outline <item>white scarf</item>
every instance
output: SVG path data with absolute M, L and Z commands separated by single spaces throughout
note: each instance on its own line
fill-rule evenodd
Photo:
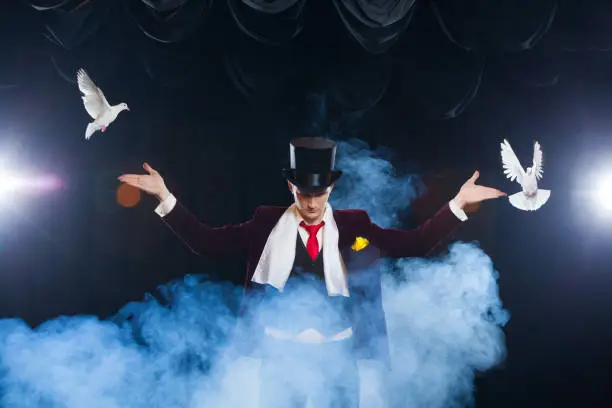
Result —
M 251 281 L 261 284 L 270 284 L 282 292 L 292 270 L 295 258 L 296 244 L 299 225 L 299 220 L 296 214 L 295 204 L 293 204 L 283 214 L 269 235 Z M 324 273 L 327 290 L 330 296 L 339 295 L 349 297 L 346 273 L 346 268 L 342 260 L 338 246 L 339 234 L 331 206 L 327 202 L 324 215 L 323 242 L 322 254 L 324 263 Z

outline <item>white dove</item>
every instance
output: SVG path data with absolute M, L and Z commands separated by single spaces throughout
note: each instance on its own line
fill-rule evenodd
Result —
M 82 67 L 77 73 L 77 81 L 79 89 L 83 94 L 82 98 L 86 112 L 95 120 L 87 125 L 84 139 L 89 140 L 94 133 L 99 130 L 105 132 L 107 128 L 117 117 L 120 112 L 124 110 L 130 111 L 126 103 L 110 106 L 101 89 L 96 86 L 96 85 Z
M 525 172 L 518 159 L 507 140 L 501 143 L 501 155 L 504 172 L 508 178 L 512 181 L 516 180 L 522 187 L 522 191 L 509 196 L 510 203 L 516 208 L 527 211 L 534 211 L 538 209 L 546 203 L 550 197 L 551 191 L 547 190 L 539 189 L 537 181 L 542 178 L 543 173 L 542 158 L 543 158 L 540 144 L 536 141 L 534 145 L 534 151 L 533 164 Z

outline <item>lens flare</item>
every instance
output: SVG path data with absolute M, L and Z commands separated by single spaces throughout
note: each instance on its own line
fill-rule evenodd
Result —
M 42 191 L 55 190 L 61 186 L 59 179 L 53 176 L 18 176 L 5 172 L 0 172 L 0 193 L 19 191 L 34 191 L 38 192 Z
M 138 188 L 122 183 L 117 189 L 116 193 L 116 197 L 118 204 L 124 207 L 133 207 L 137 205 L 140 201 L 141 197 L 140 191 Z

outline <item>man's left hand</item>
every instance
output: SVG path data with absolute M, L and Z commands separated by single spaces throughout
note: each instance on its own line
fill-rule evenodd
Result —
M 475 171 L 471 178 L 466 181 L 462 186 L 454 199 L 457 205 L 462 209 L 468 209 L 485 200 L 498 198 L 507 195 L 507 194 L 495 188 L 478 185 L 475 183 L 479 176 L 479 172 Z

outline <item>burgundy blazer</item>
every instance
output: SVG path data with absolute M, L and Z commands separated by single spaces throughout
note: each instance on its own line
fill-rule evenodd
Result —
M 415 229 L 407 230 L 383 228 L 373 223 L 366 212 L 362 210 L 335 210 L 333 214 L 339 233 L 339 248 L 347 269 L 349 293 L 355 305 L 353 327 L 358 348 L 363 358 L 374 358 L 388 363 L 389 356 L 385 315 L 382 307 L 380 269 L 372 266 L 382 257 L 402 258 L 407 257 L 424 257 L 451 234 L 461 223 L 446 204 L 431 218 Z M 211 227 L 198 221 L 194 215 L 178 202 L 173 210 L 162 219 L 177 236 L 197 255 L 222 255 L 239 256 L 246 260 L 245 293 L 247 298 L 253 286 L 251 280 L 269 235 L 287 208 L 264 206 L 256 208 L 253 218 L 241 224 L 217 227 Z M 367 238 L 371 243 L 363 251 L 353 251 L 351 247 L 357 237 Z M 248 328 L 243 327 L 244 335 L 248 337 Z M 243 299 L 241 316 L 246 306 Z M 240 347 L 247 353 L 246 347 Z M 371 343 L 377 341 L 377 346 Z

